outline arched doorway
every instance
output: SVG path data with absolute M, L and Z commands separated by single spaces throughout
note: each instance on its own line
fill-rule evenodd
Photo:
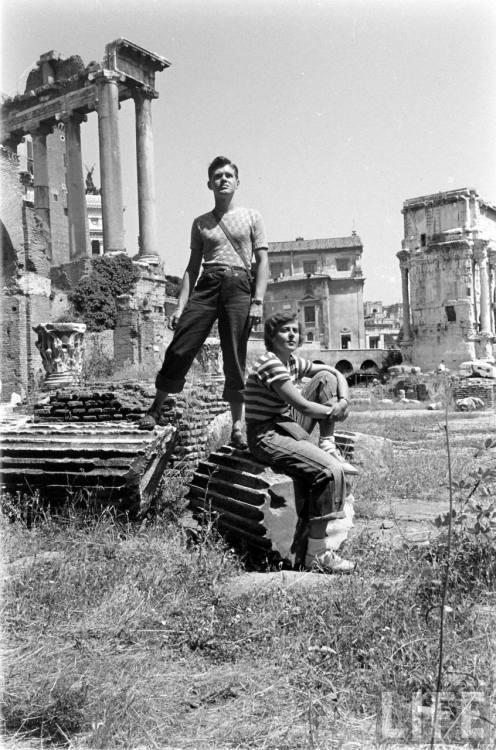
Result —
M 336 363 L 335 368 L 340 372 L 346 377 L 353 373 L 353 366 L 348 360 L 342 359 Z
M 373 374 L 378 373 L 378 366 L 373 360 L 369 359 L 363 362 L 360 367 L 360 371 Z

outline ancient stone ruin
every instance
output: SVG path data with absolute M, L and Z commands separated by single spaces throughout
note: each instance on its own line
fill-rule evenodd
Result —
M 0 209 L 2 240 L 2 301 L 3 316 L 2 399 L 7 401 L 12 393 L 24 393 L 31 388 L 42 366 L 33 327 L 54 323 L 65 316 L 69 307 L 67 296 L 79 279 L 90 271 L 93 251 L 89 230 L 87 196 L 98 199 L 102 214 L 104 255 L 125 253 L 119 125 L 119 103 L 132 98 L 135 104 L 137 183 L 139 237 L 135 262 L 140 276 L 129 299 L 121 300 L 110 349 L 118 367 L 126 363 L 155 366 L 160 362 L 166 345 L 164 319 L 167 309 L 164 274 L 158 255 L 154 177 L 154 159 L 151 105 L 157 94 L 154 75 L 171 65 L 166 59 L 122 38 L 107 44 L 102 62 L 85 64 L 77 54 L 64 60 L 55 50 L 41 55 L 36 67 L 29 73 L 24 94 L 4 98 L 0 107 L 1 145 L 0 163 L 2 182 Z M 81 145 L 81 127 L 94 111 L 98 120 L 101 190 L 95 187 L 91 171 L 84 180 Z M 24 141 L 27 152 L 21 159 L 17 149 Z
M 403 336 L 401 348 L 404 359 L 425 369 L 434 369 L 443 361 L 448 368 L 456 368 L 465 360 L 493 359 L 496 337 L 496 206 L 481 198 L 474 189 L 463 188 L 406 200 L 403 207 L 404 229 L 403 249 L 398 253 L 402 279 L 403 313 Z

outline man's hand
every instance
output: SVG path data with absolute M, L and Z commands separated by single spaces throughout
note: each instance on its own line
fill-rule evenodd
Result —
M 250 308 L 249 315 L 251 319 L 252 325 L 257 325 L 261 322 L 262 318 L 263 308 L 262 302 L 252 301 Z
M 183 311 L 182 309 L 178 307 L 174 312 L 170 318 L 169 320 L 169 324 L 168 325 L 169 329 L 174 330 L 176 326 Z
M 332 408 L 328 418 L 331 421 L 344 421 L 348 417 L 349 413 L 349 406 L 347 400 L 339 400 L 338 402 L 332 405 L 330 404 Z

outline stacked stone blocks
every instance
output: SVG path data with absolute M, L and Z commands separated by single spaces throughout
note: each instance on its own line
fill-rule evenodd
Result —
M 34 408 L 34 422 L 136 422 L 145 414 L 151 403 L 154 393 L 154 388 L 130 382 L 102 387 L 98 384 L 90 388 L 79 389 L 74 387 L 60 390 L 38 402 Z M 222 382 L 214 379 L 211 383 L 188 384 L 182 393 L 169 398 L 162 412 L 161 425 L 172 425 L 177 431 L 176 447 L 171 457 L 172 464 L 180 462 L 188 467 L 203 458 L 208 448 L 209 438 L 208 427 L 217 416 L 226 412 L 227 403 L 221 397 Z

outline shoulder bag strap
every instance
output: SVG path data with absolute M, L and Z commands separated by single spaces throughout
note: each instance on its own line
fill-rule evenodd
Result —
M 212 213 L 214 217 L 217 221 L 221 229 L 232 246 L 241 259 L 246 270 L 248 274 L 250 281 L 252 280 L 252 274 L 250 265 L 247 261 L 236 241 L 226 226 L 216 209 L 212 209 Z

